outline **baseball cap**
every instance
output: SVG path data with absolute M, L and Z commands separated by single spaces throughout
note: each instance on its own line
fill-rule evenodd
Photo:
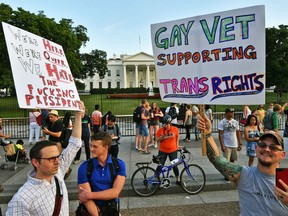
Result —
M 274 139 L 278 144 L 279 145 L 283 146 L 281 147 L 284 148 L 283 143 L 283 138 L 279 135 L 272 131 L 268 131 L 266 132 L 260 136 L 259 140 L 261 141 L 267 137 L 270 137 Z
M 49 113 L 49 115 L 52 115 L 59 116 L 58 113 L 58 111 L 56 110 L 51 110 Z
M 229 107 L 225 109 L 225 113 L 230 112 L 234 112 L 234 108 L 230 107 Z

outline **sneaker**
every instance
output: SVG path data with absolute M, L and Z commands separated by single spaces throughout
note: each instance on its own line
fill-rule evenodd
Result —
M 73 164 L 77 164 L 81 161 L 79 160 L 75 160 L 74 159 Z
M 176 181 L 177 186 L 178 185 L 181 185 L 181 182 L 180 181 Z
M 228 184 L 230 183 L 230 180 L 228 178 L 224 177 L 224 181 Z

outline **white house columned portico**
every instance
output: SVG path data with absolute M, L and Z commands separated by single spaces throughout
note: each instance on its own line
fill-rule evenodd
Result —
M 134 55 L 128 56 L 130 55 L 121 55 L 119 59 L 115 57 L 108 60 L 108 72 L 103 79 L 99 78 L 98 74 L 91 78 L 84 79 L 85 85 L 85 90 L 91 90 L 91 88 L 128 88 L 141 87 L 148 88 L 158 87 L 158 83 L 156 78 L 156 74 L 154 60 L 153 56 L 143 52 L 141 52 Z

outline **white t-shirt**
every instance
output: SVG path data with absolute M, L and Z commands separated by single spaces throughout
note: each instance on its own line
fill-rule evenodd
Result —
M 238 121 L 234 119 L 228 120 L 225 118 L 219 122 L 218 126 L 218 130 L 222 130 L 223 132 L 223 141 L 225 146 L 228 147 L 236 148 L 238 147 L 238 143 L 236 133 L 237 130 L 239 130 L 239 125 Z

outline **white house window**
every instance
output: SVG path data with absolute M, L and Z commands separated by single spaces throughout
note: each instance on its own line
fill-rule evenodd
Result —
M 99 89 L 102 89 L 102 82 L 99 82 Z
M 117 82 L 117 88 L 120 88 L 120 82 Z
M 116 76 L 120 76 L 120 70 L 116 70 Z
M 111 76 L 111 70 L 108 70 L 108 71 L 107 75 L 110 76 Z
M 108 82 L 108 88 L 111 88 L 111 82 Z
M 93 88 L 93 82 L 90 82 L 90 90 L 94 89 Z

